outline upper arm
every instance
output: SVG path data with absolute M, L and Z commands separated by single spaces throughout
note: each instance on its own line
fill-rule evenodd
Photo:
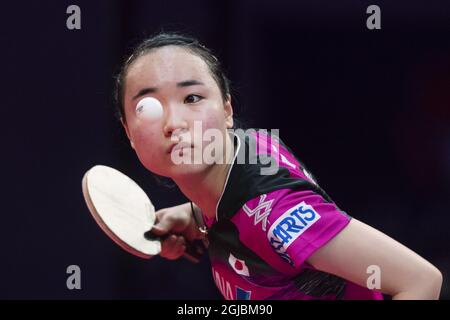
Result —
M 381 285 L 380 291 L 392 295 L 409 290 L 413 287 L 430 281 L 430 277 L 440 273 L 437 269 L 424 259 L 406 247 L 379 231 L 353 218 L 345 228 L 326 244 L 312 254 L 306 261 L 316 268 L 322 271 L 334 274 L 360 285 L 366 288 L 368 276 L 368 266 L 379 266 Z

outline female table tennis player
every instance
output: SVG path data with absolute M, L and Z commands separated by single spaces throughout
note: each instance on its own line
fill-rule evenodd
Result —
M 163 240 L 161 256 L 171 260 L 183 256 L 186 242 L 206 237 L 215 282 L 226 299 L 383 299 L 382 292 L 396 299 L 438 299 L 443 278 L 439 270 L 414 252 L 382 233 L 350 216 L 339 208 L 318 184 L 302 163 L 282 141 L 258 130 L 245 137 L 230 131 L 234 124 L 229 84 L 216 57 L 195 39 L 174 33 L 161 33 L 139 44 L 123 65 L 116 82 L 116 94 L 119 116 L 132 146 L 142 164 L 150 171 L 158 175 L 171 178 L 191 202 L 159 210 L 153 233 L 159 236 L 173 234 Z M 223 136 L 223 147 L 213 155 L 216 161 L 191 164 L 173 162 L 173 152 L 178 151 L 180 155 L 207 147 L 211 142 L 197 136 L 213 128 Z M 262 174 L 262 161 L 238 163 L 238 157 L 256 146 L 259 154 L 270 154 L 277 159 L 278 169 L 274 174 Z M 143 110 L 138 104 L 148 100 L 152 110 Z M 201 131 L 195 129 L 195 122 L 200 123 Z

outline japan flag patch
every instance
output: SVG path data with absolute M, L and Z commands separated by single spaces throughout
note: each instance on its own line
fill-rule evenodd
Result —
M 244 276 L 249 276 L 249 270 L 244 260 L 237 259 L 235 256 L 230 253 L 230 255 L 228 261 L 230 265 L 237 274 Z

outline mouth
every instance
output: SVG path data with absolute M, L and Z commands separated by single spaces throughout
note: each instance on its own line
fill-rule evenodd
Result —
M 173 152 L 178 151 L 176 150 L 181 150 L 185 148 L 192 148 L 194 147 L 193 144 L 186 142 L 179 142 L 181 143 L 174 144 L 169 147 L 167 153 L 170 154 Z

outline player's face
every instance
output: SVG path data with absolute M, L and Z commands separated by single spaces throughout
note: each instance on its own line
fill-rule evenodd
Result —
M 203 135 L 209 129 L 218 129 L 224 138 L 227 133 L 227 129 L 233 126 L 231 101 L 224 101 L 219 88 L 212 76 L 206 63 L 199 57 L 182 48 L 174 46 L 167 46 L 155 50 L 137 59 L 130 67 L 126 76 L 124 92 L 124 109 L 126 122 L 123 122 L 128 136 L 142 164 L 149 170 L 160 175 L 173 178 L 200 172 L 212 165 L 201 161 L 203 152 L 210 141 L 204 141 Z M 162 106 L 162 112 L 157 116 L 147 117 L 135 112 L 140 100 L 147 97 L 157 98 Z M 176 164 L 169 148 L 181 137 L 183 141 L 193 143 L 193 149 L 186 148 L 181 151 L 173 151 L 187 159 L 186 154 L 196 155 L 196 164 Z M 219 160 L 223 155 L 222 150 L 215 155 Z

